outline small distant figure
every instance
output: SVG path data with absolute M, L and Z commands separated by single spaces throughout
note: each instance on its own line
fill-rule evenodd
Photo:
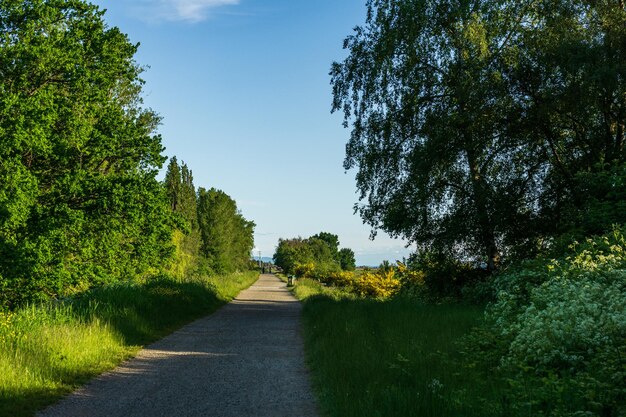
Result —
M 265 266 L 263 266 L 262 269 L 262 273 L 265 274 Z

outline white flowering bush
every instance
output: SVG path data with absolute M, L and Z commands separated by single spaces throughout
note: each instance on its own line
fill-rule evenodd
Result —
M 488 311 L 495 335 L 499 338 L 501 352 L 500 369 L 513 376 L 509 381 L 518 411 L 533 412 L 537 415 L 568 416 L 626 416 L 626 242 L 621 229 L 615 229 L 613 233 L 571 246 L 571 255 L 558 260 L 534 261 L 517 270 L 500 276 L 496 282 L 497 300 Z

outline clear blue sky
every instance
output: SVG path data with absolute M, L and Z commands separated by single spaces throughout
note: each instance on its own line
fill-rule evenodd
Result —
M 343 128 L 341 114 L 330 114 L 332 96 L 328 73 L 331 63 L 344 57 L 343 40 L 365 17 L 365 0 L 96 0 L 97 4 L 108 10 L 105 19 L 129 35 L 132 42 L 141 42 L 137 62 L 150 67 L 145 73 L 145 104 L 164 117 L 160 131 L 167 154 L 185 161 L 193 171 L 196 186 L 220 188 L 234 198 L 245 217 L 256 222 L 255 255 L 272 256 L 279 237 L 309 236 L 323 230 L 338 234 L 342 246 L 355 250 L 358 265 L 376 265 L 385 259 L 400 259 L 409 253 L 402 241 L 392 240 L 381 232 L 373 242 L 368 239 L 370 230 L 352 210 L 357 197 L 353 170 L 345 174 L 342 163 L 349 131 Z

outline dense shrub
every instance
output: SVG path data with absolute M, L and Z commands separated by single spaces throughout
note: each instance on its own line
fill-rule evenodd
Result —
M 15 308 L 28 302 L 73 295 L 94 286 L 112 283 L 135 275 L 148 276 L 171 255 L 171 224 L 164 191 L 156 178 L 163 163 L 161 137 L 156 133 L 160 118 L 151 110 L 142 107 L 142 67 L 134 60 L 138 45 L 133 43 L 117 28 L 107 26 L 101 10 L 85 1 L 33 1 L 0 1 L 0 174 L 0 308 Z
M 310 278 L 313 276 L 313 272 L 315 268 L 315 267 L 314 263 L 310 262 L 306 262 L 308 263 L 296 263 L 295 266 L 294 271 L 295 275 L 299 278 Z
M 401 282 L 395 275 L 395 270 L 391 269 L 387 271 L 380 270 L 375 273 L 364 271 L 354 282 L 354 291 L 361 296 L 367 296 L 379 298 L 387 298 L 397 293 L 401 287 Z
M 340 287 L 348 291 L 364 297 L 387 298 L 400 293 L 413 296 L 420 294 L 424 286 L 424 274 L 420 271 L 415 271 L 408 268 L 405 264 L 398 262 L 396 267 L 387 263 L 384 268 L 379 268 L 373 272 L 369 270 L 363 270 L 359 272 L 343 271 L 334 271 L 326 274 L 321 277 L 320 281 L 328 285 L 336 287 Z
M 348 271 L 341 271 L 335 272 L 330 274 L 326 280 L 327 283 L 338 287 L 351 287 L 354 285 L 355 277 L 355 273 Z
M 400 281 L 402 294 L 414 297 L 417 297 L 422 295 L 425 289 L 425 281 L 426 275 L 423 271 L 410 269 L 407 265 L 401 262 L 397 262 L 396 275 Z
M 424 251 L 412 255 L 408 262 L 409 270 L 416 271 L 420 271 L 423 288 L 420 284 L 421 292 L 421 296 L 431 299 L 435 299 L 452 298 L 456 299 L 465 298 L 463 292 L 479 286 L 489 279 L 489 273 L 485 268 L 475 264 L 456 260 L 444 253 L 438 252 Z
M 488 346 L 485 357 L 500 356 L 499 369 L 509 376 L 513 406 L 519 413 L 534 410 L 535 415 L 566 416 L 626 416 L 626 242 L 622 229 L 615 229 L 612 233 L 572 245 L 569 254 L 559 259 L 545 260 L 539 259 L 496 277 L 497 300 L 488 310 L 492 334 L 497 342 Z

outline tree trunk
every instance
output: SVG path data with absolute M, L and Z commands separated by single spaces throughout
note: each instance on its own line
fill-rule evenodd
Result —
M 475 151 L 471 149 L 471 141 L 467 141 L 465 150 L 470 172 L 470 178 L 475 208 L 480 230 L 479 238 L 487 257 L 487 270 L 492 272 L 498 269 L 500 262 L 500 253 L 497 246 L 495 236 L 495 228 L 488 209 L 488 187 L 479 169 Z

